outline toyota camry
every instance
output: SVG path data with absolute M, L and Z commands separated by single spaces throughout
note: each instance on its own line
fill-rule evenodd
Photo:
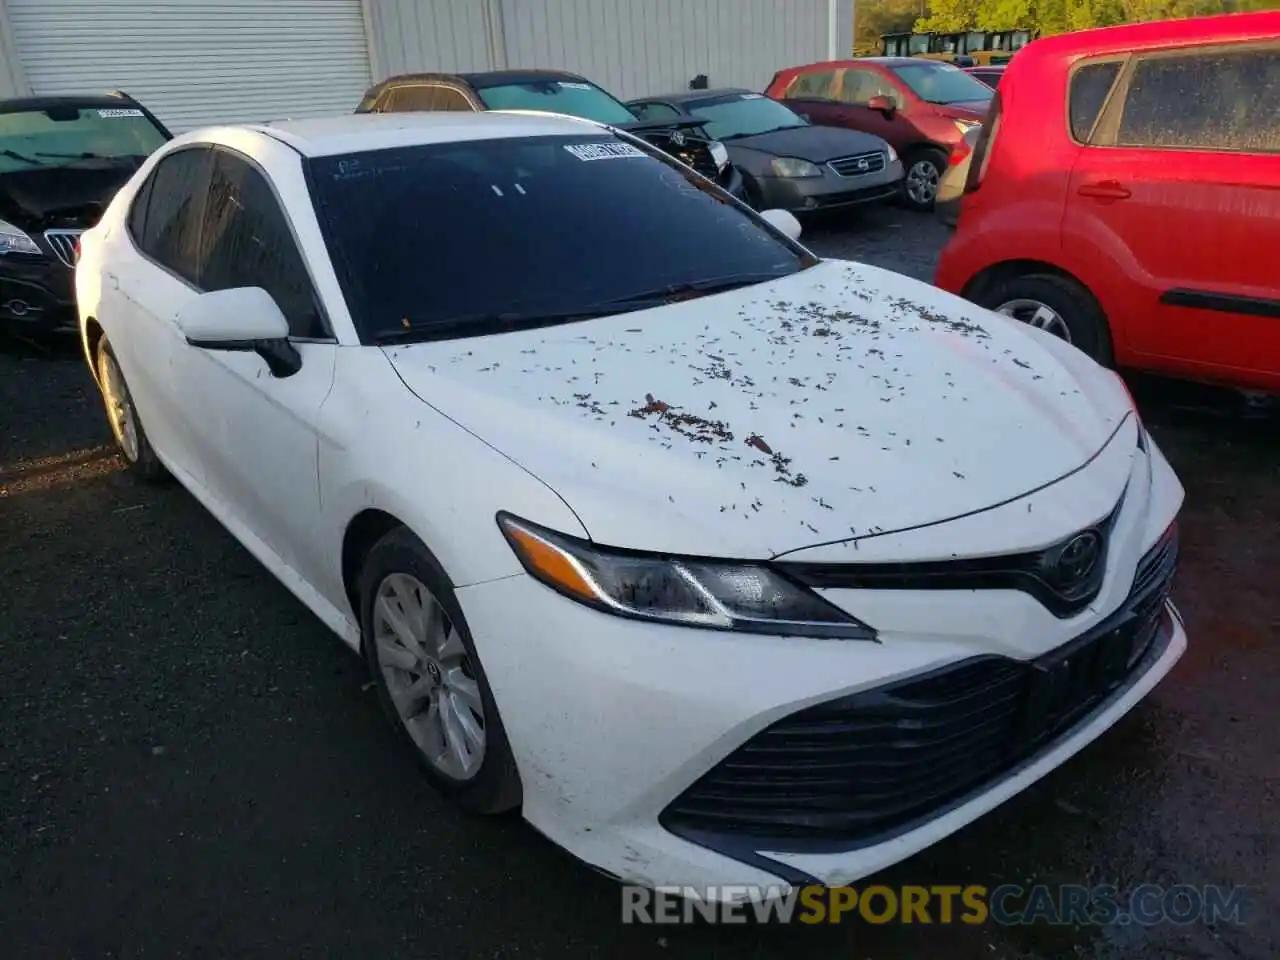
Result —
M 387 715 L 434 785 L 474 812 L 518 809 L 538 830 L 608 874 L 647 884 L 846 883 L 912 854 L 995 807 L 1092 742 L 1148 693 L 1186 649 L 1184 628 L 1169 598 L 1183 491 L 1116 376 L 1061 340 L 889 271 L 811 254 L 789 213 L 751 211 L 698 174 L 629 134 L 566 118 L 454 113 L 358 116 L 196 131 L 176 138 L 147 159 L 83 240 L 76 284 L 85 351 L 124 462 L 142 479 L 176 478 L 330 629 L 365 658 Z

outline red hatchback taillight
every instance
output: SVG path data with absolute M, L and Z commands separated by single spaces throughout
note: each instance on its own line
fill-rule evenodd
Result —
M 975 146 L 965 185 L 965 194 L 973 192 L 980 187 L 990 162 L 995 141 L 998 134 L 1001 121 L 1001 99 L 998 90 L 992 99 L 987 117 L 983 125 L 982 132 Z

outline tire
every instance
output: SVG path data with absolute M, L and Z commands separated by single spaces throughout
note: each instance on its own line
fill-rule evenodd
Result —
M 947 156 L 942 152 L 932 148 L 919 148 L 907 153 L 903 160 L 904 176 L 901 198 L 904 206 L 918 212 L 927 212 L 933 209 L 941 179 L 947 168 Z
M 362 566 L 359 585 L 363 653 L 382 705 L 401 739 L 412 749 L 430 783 L 472 813 L 495 814 L 520 806 L 521 790 L 517 768 L 494 699 L 450 580 L 425 545 L 405 527 L 390 531 L 372 547 Z M 414 615 L 421 608 L 425 621 Z M 474 738 L 478 728 L 481 738 L 478 745 Z
M 148 438 L 134 403 L 117 358 L 104 335 L 98 346 L 95 362 L 99 386 L 115 445 L 129 472 L 148 482 L 160 482 L 168 478 L 168 472 L 158 458 Z
M 1113 365 L 1113 352 L 1108 322 L 1098 303 L 1087 289 L 1073 279 L 1049 274 L 1024 274 L 994 284 L 977 299 L 980 305 L 1039 327 L 1064 339 L 1104 366 Z

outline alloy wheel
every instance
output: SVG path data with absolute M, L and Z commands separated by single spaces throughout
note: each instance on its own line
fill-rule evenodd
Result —
M 393 573 L 382 579 L 375 595 L 372 620 L 376 659 L 390 698 L 402 723 L 431 766 L 445 776 L 461 782 L 473 778 L 479 771 L 485 755 L 486 731 L 484 708 L 476 675 L 461 636 L 437 599 L 421 581 L 406 573 Z
M 909 169 L 906 176 L 905 189 L 910 200 L 920 206 L 926 206 L 933 202 L 937 194 L 940 181 L 940 171 L 931 160 L 923 159 L 915 162 Z
M 133 464 L 138 461 L 140 453 L 136 415 L 133 408 L 132 401 L 116 359 L 111 352 L 105 351 L 102 356 L 100 367 L 103 396 L 113 436 L 128 461 Z
M 1068 342 L 1073 343 L 1070 329 L 1065 319 L 1054 309 L 1041 301 L 1030 299 L 1013 299 L 1001 304 L 995 308 L 995 312 L 1005 315 L 1043 330 Z

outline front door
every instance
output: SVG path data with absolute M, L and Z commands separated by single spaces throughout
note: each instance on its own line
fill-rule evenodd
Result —
M 199 289 L 205 292 L 256 286 L 270 294 L 289 322 L 291 339 L 302 358 L 301 370 L 289 377 L 274 377 L 261 357 L 250 351 L 209 350 L 187 345 L 175 363 L 209 494 L 225 506 L 231 517 L 309 582 L 316 583 L 326 566 L 317 547 L 321 534 L 316 421 L 333 382 L 337 345 L 329 329 L 288 220 L 263 172 L 240 154 L 218 146 L 215 150 L 200 242 Z

